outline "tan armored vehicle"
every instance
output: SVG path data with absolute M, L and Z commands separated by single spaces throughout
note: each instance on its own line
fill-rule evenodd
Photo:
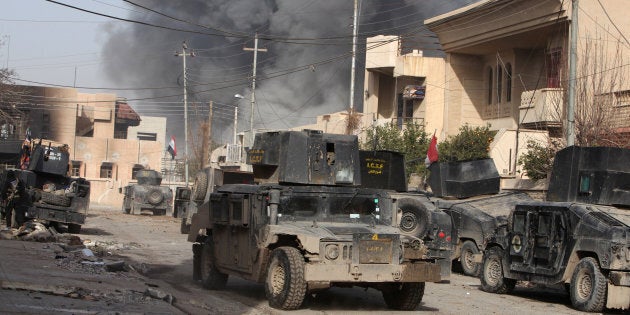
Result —
M 300 308 L 308 294 L 335 286 L 352 286 L 371 287 L 381 291 L 388 306 L 393 309 L 414 310 L 422 300 L 425 282 L 440 282 L 440 267 L 435 260 L 427 257 L 427 249 L 421 239 L 401 233 L 398 226 L 398 215 L 386 190 L 359 188 L 360 178 L 358 142 L 355 136 L 325 134 L 314 131 L 257 133 L 253 148 L 249 151 L 248 162 L 252 164 L 257 185 L 247 184 L 231 184 L 218 187 L 192 217 L 191 227 L 188 240 L 193 242 L 194 264 L 194 278 L 210 289 L 222 289 L 230 275 L 266 284 L 265 291 L 271 307 L 287 310 Z

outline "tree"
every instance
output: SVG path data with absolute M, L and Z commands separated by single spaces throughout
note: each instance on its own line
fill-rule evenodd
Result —
M 0 68 L 0 125 L 12 125 L 16 127 L 19 127 L 16 133 L 23 134 L 27 127 L 22 124 L 27 121 L 26 114 L 19 110 L 18 104 L 22 102 L 23 97 L 26 93 L 23 89 L 16 86 L 12 78 L 16 75 L 14 71 L 8 68 Z M 4 47 L 4 42 L 0 41 L 0 51 L 3 45 Z
M 599 146 L 630 147 L 630 138 L 618 132 L 621 128 L 630 126 L 630 108 L 626 105 L 630 104 L 630 95 L 626 81 L 628 77 L 628 66 L 621 42 L 607 33 L 604 37 L 597 30 L 595 34 L 581 34 L 580 37 L 585 38 L 581 43 L 576 67 L 574 120 L 575 138 L 575 145 L 582 146 Z M 564 97 L 555 102 L 552 117 L 557 121 L 565 121 L 567 105 L 569 100 L 568 91 L 568 79 L 561 81 L 564 92 Z M 563 124 L 563 134 L 566 134 L 566 124 Z M 568 69 L 566 69 L 564 77 L 568 78 Z
M 381 126 L 372 126 L 366 130 L 366 141 L 360 144 L 362 150 L 385 150 L 399 152 L 405 156 L 406 163 L 405 168 L 407 174 L 416 173 L 424 174 L 426 170 L 424 162 L 430 139 L 423 126 L 414 122 L 406 123 L 402 131 L 399 128 L 395 123 L 392 122 Z
M 518 160 L 519 165 L 522 165 L 526 175 L 533 180 L 539 180 L 547 178 L 551 171 L 555 154 L 557 151 L 557 146 L 551 145 L 545 146 L 533 140 L 529 140 L 527 143 L 527 151 L 520 156 Z

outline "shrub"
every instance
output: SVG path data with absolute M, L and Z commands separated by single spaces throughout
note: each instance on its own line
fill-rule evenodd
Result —
M 398 152 L 404 154 L 406 163 L 405 170 L 408 176 L 412 173 L 418 173 L 423 174 L 427 172 L 424 163 L 430 139 L 423 126 L 414 122 L 409 122 L 405 124 L 405 128 L 401 131 L 396 123 L 392 122 L 382 126 L 377 126 L 367 129 L 366 142 L 361 143 L 361 149 L 366 150 L 385 150 Z
M 535 180 L 545 179 L 551 171 L 553 165 L 553 161 L 556 151 L 555 146 L 546 147 L 535 141 L 529 140 L 527 143 L 527 152 L 521 155 L 518 160 L 518 164 L 522 166 L 524 172 L 530 179 Z
M 458 135 L 450 136 L 444 141 L 438 144 L 439 158 L 439 162 L 446 162 L 467 161 L 483 159 L 489 158 L 490 143 L 491 143 L 496 132 L 490 130 L 489 124 L 484 127 L 470 127 L 469 125 L 465 125 L 460 127 Z

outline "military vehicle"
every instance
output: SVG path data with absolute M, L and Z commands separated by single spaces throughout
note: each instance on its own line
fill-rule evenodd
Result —
M 358 286 L 380 290 L 387 305 L 392 309 L 413 310 L 420 304 L 424 293 L 425 282 L 440 282 L 440 267 L 436 260 L 427 256 L 427 248 L 421 239 L 401 233 L 398 227 L 397 212 L 387 191 L 360 187 L 359 154 L 357 136 L 335 135 L 306 130 L 301 131 L 270 132 L 257 134 L 252 148 L 248 153 L 248 161 L 252 166 L 256 184 L 230 184 L 219 186 L 193 216 L 188 240 L 193 242 L 193 277 L 209 289 L 222 289 L 230 275 L 266 284 L 265 291 L 270 307 L 287 310 L 300 308 L 307 295 L 336 286 Z
M 429 255 L 438 258 L 442 266 L 442 278 L 446 279 L 450 274 L 453 261 L 458 261 L 464 274 L 477 277 L 480 265 L 474 261 L 474 255 L 479 253 L 484 241 L 507 216 L 518 201 L 532 200 L 525 192 L 499 192 L 499 176 L 493 161 L 489 159 L 450 163 L 434 163 L 428 168 L 431 172 L 428 182 L 432 192 L 422 190 L 408 191 L 404 166 L 404 157 L 401 153 L 388 151 L 361 151 L 362 187 L 389 189 L 394 201 L 394 206 L 401 212 L 400 227 L 403 233 L 422 238 L 429 249 Z
M 164 215 L 172 209 L 172 191 L 169 187 L 161 186 L 162 178 L 161 174 L 154 170 L 143 169 L 136 172 L 137 183 L 128 185 L 119 189 L 119 192 L 124 194 L 122 209 L 123 213 L 130 214 L 141 214 Z
M 486 241 L 480 278 L 482 290 L 495 293 L 509 293 L 519 280 L 533 283 L 546 285 L 563 284 L 568 290 L 573 307 L 581 311 L 601 312 L 605 307 L 626 310 L 630 309 L 630 163 L 630 149 L 595 147 L 580 147 L 572 146 L 559 151 L 555 157 L 546 201 L 518 203 L 510 214 L 506 224 L 500 226 Z
M 226 184 L 253 184 L 254 180 L 253 173 L 240 171 L 217 169 L 210 167 L 206 167 L 196 173 L 193 185 L 189 190 L 190 191 L 188 201 L 181 201 L 179 209 L 183 212 L 177 216 L 181 219 L 180 233 L 185 234 L 189 234 L 191 222 L 193 214 L 197 213 L 197 209 L 202 205 L 209 202 L 210 193 L 214 192 L 217 187 Z
M 8 169 L 0 172 L 0 211 L 9 227 L 17 228 L 27 221 L 33 219 L 41 220 L 51 225 L 65 224 L 69 233 L 79 233 L 87 215 L 90 196 L 90 182 L 81 177 L 68 177 L 69 162 L 68 145 L 54 146 L 50 142 L 48 146 L 30 140 L 23 148 L 25 152 L 19 169 Z
M 397 211 L 399 226 L 401 233 L 422 239 L 427 247 L 429 257 L 436 258 L 441 267 L 441 278 L 444 282 L 449 279 L 451 273 L 453 250 L 452 236 L 453 228 L 450 216 L 436 206 L 427 194 L 421 192 L 407 191 L 407 183 L 404 165 L 404 157 L 401 153 L 390 151 L 362 151 L 360 153 L 362 187 L 382 189 L 388 190 L 393 202 L 393 207 Z

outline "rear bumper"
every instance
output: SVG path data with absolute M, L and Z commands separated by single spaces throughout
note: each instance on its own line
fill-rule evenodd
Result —
M 349 265 L 343 264 L 336 265 L 332 264 L 307 264 L 305 267 L 305 278 L 307 282 L 333 282 L 356 283 L 376 283 L 399 282 L 440 282 L 440 264 L 425 262 L 398 265 L 384 264 L 353 264 Z
M 81 225 L 85 223 L 86 214 L 73 211 L 66 209 L 62 207 L 48 206 L 44 207 L 37 206 L 33 206 L 28 208 L 26 215 L 27 218 L 39 219 L 44 220 L 63 223 L 68 224 L 77 224 Z

